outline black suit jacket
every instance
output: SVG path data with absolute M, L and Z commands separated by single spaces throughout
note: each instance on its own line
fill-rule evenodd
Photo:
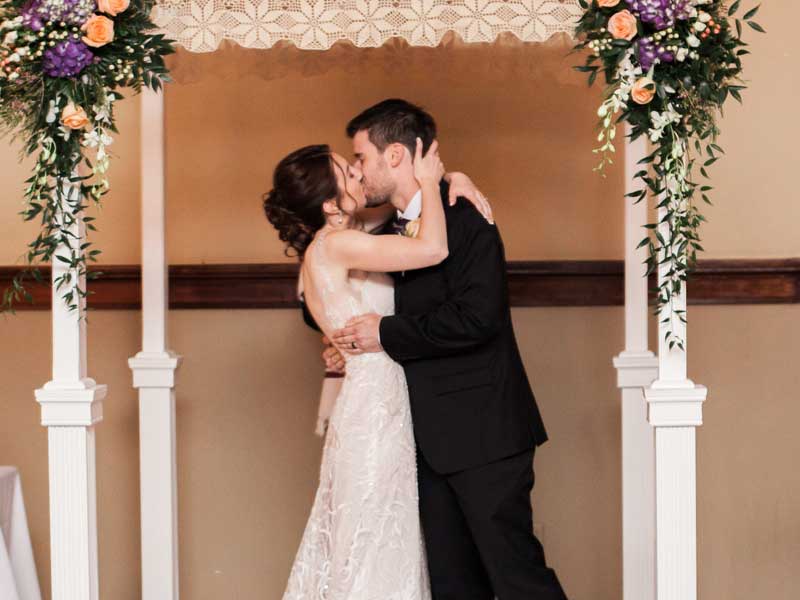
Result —
M 396 315 L 381 319 L 380 338 L 385 351 L 404 367 L 408 383 L 416 440 L 420 451 L 432 468 L 441 473 L 450 473 L 486 464 L 545 443 L 547 435 L 521 359 L 513 330 L 509 304 L 504 247 L 496 226 L 490 225 L 468 201 L 460 199 L 454 207 L 446 206 L 449 256 L 440 266 L 394 274 Z M 442 198 L 448 198 L 448 187 L 442 184 Z

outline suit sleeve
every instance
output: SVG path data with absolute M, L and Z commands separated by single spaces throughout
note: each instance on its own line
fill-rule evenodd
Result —
M 418 359 L 441 357 L 459 353 L 484 344 L 499 332 L 507 313 L 507 288 L 503 245 L 496 227 L 487 223 L 477 211 L 470 208 L 458 216 L 457 230 L 450 240 L 450 255 L 443 266 L 448 288 L 448 300 L 431 312 L 417 315 L 398 315 L 382 318 L 380 325 L 380 341 L 386 352 L 396 361 L 400 363 Z

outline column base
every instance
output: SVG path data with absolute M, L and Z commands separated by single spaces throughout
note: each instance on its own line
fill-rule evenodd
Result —
M 102 402 L 107 392 L 107 386 L 96 384 L 93 379 L 85 378 L 75 381 L 50 381 L 34 392 L 41 409 L 41 423 L 48 428 L 51 566 L 52 598 L 62 600 L 97 600 L 99 596 L 97 550 L 95 447 L 94 426 L 103 419 Z
M 656 600 L 656 515 L 655 446 L 654 431 L 647 420 L 647 405 L 643 396 L 643 389 L 651 384 L 658 376 L 658 359 L 651 351 L 639 352 L 621 352 L 612 362 L 617 370 L 617 385 L 622 391 L 621 413 L 622 465 L 622 533 L 623 555 L 623 600 Z
M 128 361 L 133 373 L 133 386 L 139 390 L 141 542 L 142 554 L 142 600 L 177 600 L 179 596 L 176 438 L 175 409 L 175 372 L 181 361 L 181 357 L 170 351 L 154 353 L 142 351 Z

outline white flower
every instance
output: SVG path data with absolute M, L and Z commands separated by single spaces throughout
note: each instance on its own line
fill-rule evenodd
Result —
M 676 60 L 680 62 L 684 62 L 690 51 L 686 48 L 679 48 L 676 54 Z
M 72 130 L 62 125 L 58 129 L 60 137 L 64 139 L 64 141 L 68 141 L 71 135 Z
M 56 119 L 58 115 L 58 108 L 56 100 L 50 100 L 49 105 L 48 112 L 46 116 L 46 123 L 53 123 Z
M 10 46 L 15 43 L 18 37 L 18 31 L 11 31 L 6 34 L 3 40 L 3 45 Z
M 695 31 L 699 32 L 703 32 L 707 28 L 706 24 L 700 21 L 696 21 L 693 27 Z
M 681 119 L 681 115 L 675 109 L 671 102 L 669 103 L 666 110 L 661 113 L 654 111 L 650 112 L 651 122 L 653 126 L 649 131 L 650 139 L 654 143 L 661 139 L 666 128 L 673 123 L 679 123 Z
M 700 46 L 700 39 L 693 35 L 690 35 L 686 40 L 688 45 L 693 48 L 696 48 Z
M 112 144 L 113 138 L 107 134 L 101 129 L 94 129 L 84 135 L 82 144 L 86 147 L 95 148 L 102 146 L 107 146 Z

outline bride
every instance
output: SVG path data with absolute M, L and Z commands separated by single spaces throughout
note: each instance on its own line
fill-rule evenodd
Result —
M 407 386 L 403 369 L 384 353 L 347 356 L 347 373 L 330 419 L 324 447 L 318 490 L 283 600 L 429 600 L 431 596 L 419 517 L 415 446 Z M 439 184 L 445 173 L 435 141 L 425 156 L 418 138 L 413 170 L 422 192 L 422 212 L 415 235 L 370 235 L 390 217 L 391 205 L 368 209 L 359 171 L 324 145 L 304 147 L 285 157 L 275 169 L 273 187 L 264 200 L 264 210 L 283 241 L 300 257 L 305 301 L 316 322 L 328 337 L 353 317 L 370 312 L 388 316 L 394 313 L 394 285 L 387 273 L 426 268 L 440 263 L 449 255 L 445 218 Z M 478 192 L 475 202 L 483 212 L 487 211 Z

